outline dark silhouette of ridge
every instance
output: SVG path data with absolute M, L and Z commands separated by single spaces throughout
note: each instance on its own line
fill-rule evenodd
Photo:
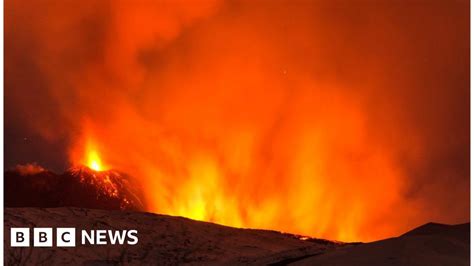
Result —
M 137 186 L 130 177 L 125 174 L 111 170 L 98 172 L 84 166 L 80 166 L 69 169 L 62 174 L 57 174 L 46 170 L 28 173 L 23 172 L 16 170 L 5 171 L 5 207 L 39 207 L 43 208 L 66 207 L 77 207 L 112 210 L 144 210 L 142 198 L 140 191 Z

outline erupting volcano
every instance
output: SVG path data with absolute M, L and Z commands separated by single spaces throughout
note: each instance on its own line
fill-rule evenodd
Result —
M 178 216 L 235 227 L 267 229 L 342 241 L 369 241 L 398 235 L 426 222 L 463 223 L 469 219 L 469 1 L 417 1 L 407 4 L 400 1 L 237 1 L 202 0 L 198 1 L 96 0 L 74 1 L 6 0 L 5 8 L 5 143 L 6 199 L 14 207 L 78 207 L 141 211 Z M 20 202 L 15 193 L 26 196 Z
M 103 166 L 100 159 L 98 155 L 95 151 L 91 151 L 88 155 L 88 162 L 87 166 L 93 170 L 97 171 L 101 171 L 103 170 Z
M 110 210 L 145 210 L 143 203 L 142 193 L 138 184 L 129 176 L 114 170 L 97 170 L 84 165 L 78 165 L 70 168 L 62 174 L 57 174 L 36 165 L 18 165 L 16 169 L 10 170 L 5 173 L 5 205 L 9 207 L 40 207 L 44 208 L 69 206 L 78 207 L 96 208 Z M 94 164 L 90 166 L 98 166 Z

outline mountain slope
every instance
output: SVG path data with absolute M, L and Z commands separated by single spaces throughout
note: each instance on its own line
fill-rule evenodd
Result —
M 11 170 L 5 172 L 5 207 L 38 207 L 45 208 L 71 206 L 97 209 L 118 210 L 144 210 L 143 200 L 138 185 L 126 174 L 111 170 L 98 172 L 83 166 L 70 169 L 62 174 L 58 174 L 42 169 L 34 172 Z
M 268 257 L 273 261 L 280 261 L 290 257 L 296 257 L 323 252 L 337 247 L 341 244 L 323 240 L 304 241 L 293 235 L 281 233 L 274 231 L 233 228 L 205 222 L 196 221 L 185 218 L 137 212 L 97 210 L 78 208 L 53 208 L 49 209 L 29 208 L 5 208 L 5 239 L 9 241 L 10 227 L 75 227 L 77 231 L 84 229 L 138 229 L 139 243 L 135 245 L 76 246 L 75 248 L 10 248 L 9 242 L 5 242 L 5 261 L 7 265 L 17 264 L 54 265 L 58 264 L 89 265 L 102 265 L 137 264 L 148 265 L 153 264 L 166 265 L 189 264 L 193 265 L 212 264 L 245 264 L 254 263 L 260 259 Z
M 347 246 L 319 256 L 309 257 L 294 263 L 294 265 L 325 265 L 338 266 L 377 265 L 382 266 L 387 265 L 407 265 L 456 266 L 469 265 L 470 247 L 469 239 L 470 235 L 470 224 L 448 225 L 429 223 L 404 234 L 398 237 L 355 246 Z
M 186 218 L 131 211 L 118 211 L 77 208 L 5 208 L 5 264 L 10 265 L 63 265 L 67 264 L 80 265 L 240 265 L 433 265 L 469 265 L 469 224 L 455 225 L 428 224 L 415 229 L 399 237 L 363 244 L 347 244 L 318 239 L 301 240 L 299 236 L 266 230 L 244 229 L 233 228 L 210 223 L 191 220 Z M 9 244 L 10 227 L 75 227 L 79 231 L 85 229 L 138 229 L 139 243 L 133 246 L 129 245 L 77 246 L 73 248 L 11 248 Z

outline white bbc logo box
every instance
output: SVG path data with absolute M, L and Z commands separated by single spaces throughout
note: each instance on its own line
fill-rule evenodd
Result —
M 52 247 L 54 237 L 53 232 L 53 228 L 40 227 L 36 228 L 33 228 L 33 235 L 32 233 L 33 245 L 35 247 Z M 10 247 L 29 247 L 31 243 L 30 240 L 30 234 L 31 232 L 30 228 L 11 228 L 10 233 Z M 56 228 L 56 247 L 76 247 L 76 228 Z

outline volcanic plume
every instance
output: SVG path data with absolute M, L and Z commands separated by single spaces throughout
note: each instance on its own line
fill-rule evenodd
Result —
M 36 161 L 43 167 L 59 171 L 80 165 L 89 165 L 95 170 L 111 170 L 127 173 L 140 185 L 146 211 L 182 216 L 233 226 L 272 229 L 323 238 L 347 241 L 364 241 L 396 235 L 425 222 L 462 223 L 469 219 L 469 1 L 463 1 L 318 1 L 146 1 L 98 1 L 7 0 L 5 4 L 5 155 L 7 167 Z

